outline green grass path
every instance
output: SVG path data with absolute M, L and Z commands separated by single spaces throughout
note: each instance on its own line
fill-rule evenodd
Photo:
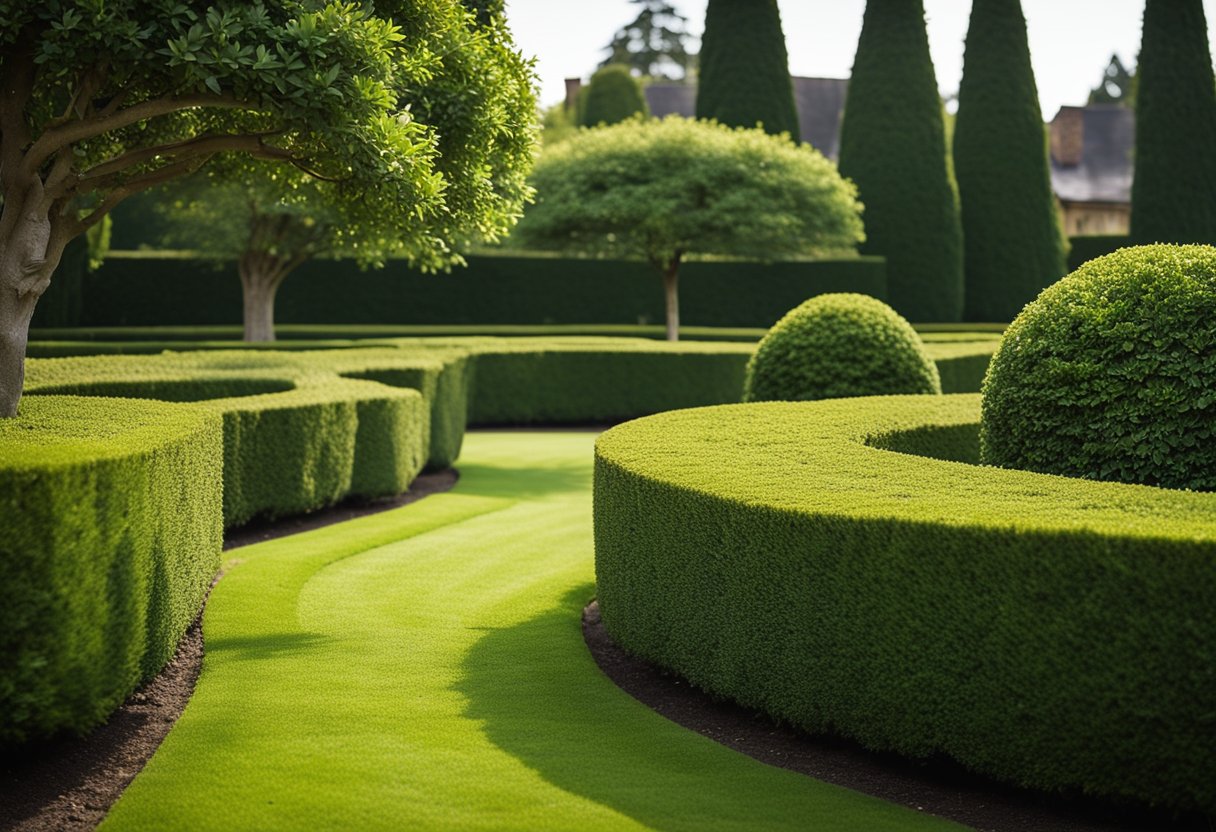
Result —
M 467 437 L 458 488 L 404 508 L 232 552 L 205 617 L 206 659 L 194 698 L 164 743 L 103 823 L 103 830 L 414 830 L 423 829 L 891 830 L 954 829 L 952 824 L 755 762 L 665 720 L 620 691 L 598 671 L 581 641 L 580 610 L 594 594 L 590 511 L 591 433 L 482 433 Z

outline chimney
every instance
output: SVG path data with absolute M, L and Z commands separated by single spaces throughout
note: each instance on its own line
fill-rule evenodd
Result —
M 1050 149 L 1053 160 L 1060 166 L 1078 166 L 1082 161 L 1084 141 L 1084 107 L 1065 106 L 1060 109 L 1050 125 Z
M 576 112 L 577 108 L 577 102 L 581 89 L 582 83 L 581 78 L 566 78 L 565 83 L 566 94 L 565 101 L 565 109 L 570 113 Z

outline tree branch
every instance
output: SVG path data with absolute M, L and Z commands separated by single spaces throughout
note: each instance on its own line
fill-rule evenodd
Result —
M 76 221 L 73 227 L 73 236 L 83 232 L 97 223 L 116 206 L 129 197 L 175 178 L 193 173 L 210 159 L 210 155 L 204 156 L 191 156 L 139 177 L 129 180 L 119 187 L 114 188 L 102 201 L 100 205 L 86 216 Z
M 0 74 L 0 188 L 3 192 L 7 208 L 19 210 L 21 206 L 10 204 L 18 193 L 24 194 L 29 182 L 29 176 L 21 176 L 22 153 L 31 140 L 25 109 L 33 91 L 35 72 L 32 50 L 27 46 L 18 46 L 5 55 Z M 30 41 L 24 32 L 17 42 L 27 45 Z M 4 214 L 12 222 L 12 216 L 7 209 Z M 0 237 L 7 233 L 8 228 L 3 228 Z M 0 228 L 8 224 L 0 219 Z
M 108 115 L 98 115 L 74 121 L 44 131 L 25 155 L 23 166 L 26 172 L 31 175 L 35 174 L 49 157 L 65 146 L 152 118 L 187 109 L 206 107 L 237 109 L 254 109 L 253 105 L 228 96 L 208 94 L 190 94 L 181 96 L 168 96 L 144 101 L 116 111 Z

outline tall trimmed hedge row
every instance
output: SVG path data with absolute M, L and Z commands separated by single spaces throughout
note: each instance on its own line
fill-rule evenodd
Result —
M 22 402 L 18 418 L 0 421 L 0 512 L 5 517 L 0 543 L 0 749 L 61 732 L 82 733 L 96 726 L 142 682 L 160 671 L 198 610 L 220 562 L 223 439 L 220 418 L 201 410 L 154 402 L 31 396 Z
M 1062 478 L 915 456 L 918 452 L 971 462 L 976 458 L 979 396 L 896 397 L 718 407 L 661 414 L 613 428 L 597 440 L 594 505 L 597 593 L 606 628 L 625 649 L 681 674 L 698 686 L 811 731 L 844 733 L 872 747 L 921 758 L 942 754 L 987 775 L 1037 789 L 1075 790 L 1182 810 L 1216 811 L 1216 749 L 1206 728 L 1216 710 L 1216 495 Z
M 963 242 L 956 183 L 947 154 L 943 111 L 929 50 L 922 0 L 868 0 L 841 127 L 839 161 L 840 173 L 856 182 L 864 209 L 866 237 L 861 252 L 888 258 L 888 303 L 912 322 L 949 322 L 963 319 Z
M 661 323 L 664 319 L 664 294 L 648 263 L 535 256 L 471 256 L 468 268 L 433 276 L 410 270 L 403 261 L 390 261 L 383 269 L 362 271 L 352 261 L 318 260 L 303 265 L 279 291 L 275 320 L 281 324 L 492 324 L 614 324 Z M 240 324 L 241 318 L 241 285 L 234 266 L 217 269 L 202 261 L 153 254 L 128 256 L 113 253 L 99 270 L 84 277 L 82 314 L 77 320 L 58 322 L 56 326 L 124 326 Z M 886 271 L 882 258 L 865 258 L 767 263 L 693 261 L 682 266 L 681 316 L 688 325 L 769 327 L 794 305 L 819 292 L 851 291 L 886 298 Z M 359 287 L 357 292 L 339 290 L 346 285 Z
M 959 189 L 965 258 L 965 319 L 972 321 L 1009 321 L 1042 290 L 1066 274 L 1064 238 L 1052 190 L 1047 145 L 1020 0 L 973 0 L 953 143 L 953 157 Z

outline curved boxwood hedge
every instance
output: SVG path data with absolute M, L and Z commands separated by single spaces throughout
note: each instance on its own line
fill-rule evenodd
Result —
M 0 420 L 0 509 L 4 517 L 4 534 L 0 536 L 0 748 L 62 732 L 82 733 L 98 724 L 142 682 L 159 672 L 196 614 L 220 562 L 222 432 L 219 418 L 202 410 L 169 404 L 108 399 L 28 396 L 15 420 Z
M 26 386 L 30 394 L 62 393 L 160 398 L 196 402 L 195 407 L 221 413 L 225 424 L 224 525 L 233 526 L 259 516 L 275 517 L 317 509 L 348 496 L 385 496 L 404 492 L 428 459 L 432 467 L 447 467 L 459 452 L 467 403 L 466 358 L 443 351 L 432 351 L 429 358 L 414 358 L 399 350 L 342 350 L 286 353 L 221 351 L 145 356 L 103 356 L 29 361 Z M 398 381 L 421 389 L 408 390 L 339 375 L 360 373 L 359 367 L 399 373 Z
M 625 649 L 679 672 L 696 685 L 812 731 L 844 733 L 868 746 L 920 757 L 943 753 L 984 774 L 1044 790 L 1072 789 L 1186 810 L 1216 811 L 1216 750 L 1210 731 L 1216 708 L 1216 496 L 959 464 L 977 457 L 979 396 L 897 397 L 716 407 L 663 414 L 610 429 L 598 440 L 595 479 L 595 536 L 598 595 L 605 625 Z

